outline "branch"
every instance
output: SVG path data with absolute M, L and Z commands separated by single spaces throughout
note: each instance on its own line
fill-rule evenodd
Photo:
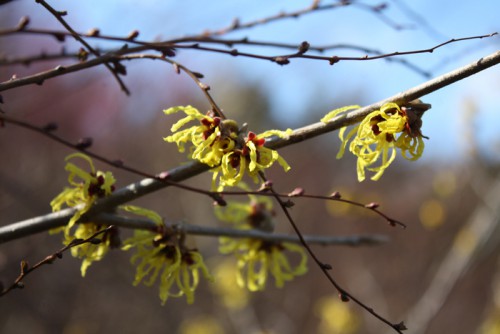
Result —
M 234 238 L 253 238 L 268 241 L 285 242 L 300 243 L 300 241 L 295 235 L 291 235 L 278 233 L 268 233 L 257 230 L 245 230 L 230 228 L 205 226 L 182 223 L 165 223 L 166 226 L 180 232 L 193 235 L 210 236 L 215 237 L 226 236 Z M 370 235 L 338 236 L 328 236 L 306 235 L 304 237 L 308 243 L 322 245 L 320 246 L 337 245 L 360 246 L 365 245 L 376 245 L 387 242 L 388 238 L 382 235 Z M 140 218 L 136 217 L 132 218 L 118 215 L 117 214 L 101 213 L 93 219 L 96 222 L 109 224 L 122 227 L 137 229 L 155 229 L 158 227 L 155 222 L 145 218 Z
M 332 65 L 340 61 L 362 61 L 382 59 L 389 59 L 396 56 L 424 53 L 431 53 L 438 48 L 455 42 L 474 39 L 480 39 L 494 36 L 498 33 L 453 39 L 427 49 L 400 52 L 398 51 L 386 54 L 378 54 L 374 56 L 351 57 L 310 55 L 306 53 L 310 46 L 305 42 L 301 44 L 308 46 L 304 49 L 292 54 L 275 56 L 268 56 L 238 51 L 237 49 L 230 50 L 205 47 L 201 46 L 197 43 L 186 45 L 169 42 L 153 43 L 133 41 L 141 45 L 133 48 L 129 48 L 126 43 L 121 49 L 110 52 L 88 61 L 78 63 L 66 66 L 58 66 L 51 70 L 45 71 L 21 78 L 14 77 L 4 82 L 0 83 L 0 92 L 6 90 L 31 84 L 36 84 L 41 85 L 45 80 L 59 76 L 115 61 L 117 65 L 128 53 L 128 58 L 163 58 L 158 55 L 147 55 L 143 54 L 131 55 L 130 54 L 147 50 L 153 50 L 161 52 L 163 57 L 175 55 L 173 48 L 194 50 L 210 52 L 220 53 L 232 56 L 239 56 L 271 61 L 281 65 L 285 65 L 289 63 L 291 58 L 300 58 L 323 61 L 327 61 Z M 123 38 L 113 37 L 117 40 L 128 41 L 128 38 Z M 418 69 L 414 69 L 424 75 L 428 74 Z M 221 40 L 221 44 L 226 45 L 226 42 Z M 50 32 L 50 34 L 57 34 L 57 32 Z M 199 36 L 194 38 L 199 40 Z M 213 101 L 210 101 L 213 107 Z M 176 42 L 180 43 L 181 39 Z
M 340 128 L 360 121 L 370 113 L 381 108 L 386 103 L 393 102 L 402 105 L 419 98 L 439 90 L 447 86 L 499 64 L 500 62 L 500 50 L 474 62 L 447 73 L 381 101 L 372 104 L 349 113 L 344 116 L 334 118 L 329 123 L 325 124 L 321 122 L 316 123 L 297 129 L 290 135 L 288 139 L 275 138 L 268 141 L 266 146 L 275 149 L 284 147 L 330 132 L 337 130 Z
M 330 132 L 337 130 L 342 127 L 359 121 L 371 112 L 378 109 L 385 103 L 392 102 L 403 104 L 433 92 L 493 66 L 497 65 L 500 61 L 500 50 L 472 63 L 405 91 L 384 100 L 359 109 L 344 116 L 335 118 L 327 124 L 319 122 L 294 130 L 288 139 L 275 138 L 266 142 L 266 146 L 275 149 L 284 147 Z M 116 191 L 108 197 L 100 200 L 95 203 L 86 215 L 87 219 L 92 217 L 102 212 L 111 210 L 118 206 L 171 185 L 160 178 L 147 178 Z M 34 217 L 35 226 L 25 224 L 12 224 L 1 228 L 0 241 L 12 240 L 6 239 L 8 234 L 16 232 L 16 238 L 33 233 L 33 231 L 41 231 L 58 226 L 64 225 L 74 214 L 77 209 L 68 209 L 56 213 L 48 220 L 43 220 L 43 226 L 38 225 L 42 223 Z M 195 161 L 179 166 L 163 174 L 167 175 L 167 181 L 180 182 L 209 170 L 208 166 Z M 0 119 L 5 119 L 4 115 L 0 114 Z
M 44 265 L 51 264 L 57 259 L 61 259 L 64 252 L 71 248 L 90 242 L 92 243 L 99 242 L 96 238 L 97 236 L 106 232 L 114 227 L 110 226 L 106 228 L 95 233 L 89 237 L 85 239 L 75 239 L 70 243 L 56 252 L 46 257 L 31 267 L 29 266 L 28 262 L 23 260 L 20 265 L 21 269 L 19 276 L 15 280 L 13 284 L 6 288 L 0 291 L 0 298 L 6 294 L 15 289 L 20 289 L 24 288 L 24 284 L 22 280 L 31 273 L 39 268 Z
M 57 11 L 52 7 L 44 0 L 34 0 L 45 8 L 66 28 L 75 39 L 83 45 L 93 54 L 97 57 L 101 55 L 95 50 L 77 33 L 73 29 L 63 18 L 64 15 L 67 15 L 67 12 L 63 11 Z M 116 62 L 113 67 L 107 62 L 103 64 L 108 68 L 115 78 L 119 84 L 122 90 L 128 95 L 130 95 L 130 92 L 123 82 L 119 76 L 119 73 L 123 73 L 125 71 L 123 67 Z

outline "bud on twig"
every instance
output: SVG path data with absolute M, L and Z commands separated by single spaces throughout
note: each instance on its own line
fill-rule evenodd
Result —
M 78 143 L 75 146 L 77 149 L 84 150 L 92 146 L 93 141 L 92 138 L 88 137 L 84 137 L 84 138 L 79 139 Z
M 23 30 L 28 26 L 30 22 L 30 18 L 27 16 L 22 16 L 20 20 L 17 27 L 18 30 Z

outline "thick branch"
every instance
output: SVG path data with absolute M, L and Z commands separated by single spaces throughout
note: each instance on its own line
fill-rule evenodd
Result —
M 291 145 L 338 129 L 349 124 L 359 121 L 369 113 L 380 108 L 384 103 L 393 102 L 403 104 L 433 92 L 500 63 L 500 50 L 472 63 L 402 92 L 389 98 L 351 112 L 344 116 L 335 118 L 327 124 L 319 122 L 295 130 L 288 139 L 276 138 L 267 142 L 268 147 L 276 149 Z M 86 215 L 87 219 L 103 212 L 111 210 L 117 206 L 133 200 L 168 186 L 165 182 L 158 179 L 147 178 L 116 191 L 112 195 L 97 202 Z M 0 229 L 0 242 L 15 239 L 13 238 L 6 239 L 6 235 L 16 230 L 15 238 L 18 238 L 51 228 L 64 225 L 75 213 L 75 209 L 68 209 L 57 213 L 50 221 L 43 220 L 43 228 L 38 226 L 39 222 L 34 218 L 31 225 L 27 220 L 21 225 L 14 224 L 6 226 Z M 168 181 L 179 182 L 185 180 L 208 170 L 209 166 L 196 162 L 192 162 L 172 169 L 168 173 Z

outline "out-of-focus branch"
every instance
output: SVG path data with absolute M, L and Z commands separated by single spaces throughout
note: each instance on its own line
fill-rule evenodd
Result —
M 418 301 L 408 313 L 408 322 L 412 324 L 412 330 L 414 334 L 426 333 L 430 323 L 444 305 L 455 285 L 468 270 L 481 252 L 492 243 L 497 245 L 500 234 L 500 206 L 498 202 L 500 195 L 500 177 L 489 181 L 487 188 L 481 190 L 479 194 L 483 200 L 472 214 L 470 218 L 458 232 L 448 252 L 440 264 L 429 286 Z
M 295 235 L 291 235 L 278 233 L 268 233 L 257 230 L 246 230 L 230 228 L 206 226 L 183 223 L 166 223 L 167 227 L 172 228 L 177 231 L 192 235 L 211 236 L 215 237 L 224 236 L 235 238 L 253 238 L 268 241 L 300 243 L 299 239 Z M 306 235 L 304 237 L 308 243 L 325 246 L 334 245 L 360 246 L 367 245 L 375 245 L 387 242 L 388 238 L 383 235 L 364 235 L 344 236 Z M 108 213 L 101 213 L 94 218 L 96 222 L 123 227 L 138 229 L 154 229 L 158 227 L 155 222 L 144 218 L 140 218 L 136 217 L 132 218 Z

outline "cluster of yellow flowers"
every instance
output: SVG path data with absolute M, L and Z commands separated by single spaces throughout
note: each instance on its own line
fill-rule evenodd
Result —
M 396 149 L 400 149 L 403 157 L 409 160 L 416 160 L 422 155 L 424 148 L 423 136 L 420 130 L 421 120 L 410 107 L 401 108 L 395 103 L 386 103 L 378 110 L 374 111 L 366 116 L 361 123 L 351 129 L 344 138 L 347 127 L 340 128 L 339 136 L 342 141 L 342 146 L 336 158 L 342 157 L 348 144 L 349 140 L 353 139 L 349 145 L 349 151 L 358 157 L 357 162 L 357 173 L 359 182 L 365 180 L 365 169 L 376 173 L 370 179 L 377 180 L 381 177 L 385 170 L 394 160 L 396 156 Z M 331 112 L 321 119 L 322 122 L 327 123 L 335 117 L 346 111 L 359 108 L 359 106 L 348 106 Z M 382 160 L 381 165 L 374 167 L 373 165 L 381 158 Z
M 224 254 L 234 254 L 237 259 L 237 282 L 239 286 L 246 287 L 251 291 L 259 291 L 265 288 L 269 274 L 274 278 L 276 287 L 282 287 L 286 281 L 290 281 L 295 277 L 307 273 L 307 254 L 302 246 L 286 242 L 270 241 L 248 238 L 237 239 L 228 237 L 221 237 L 219 251 Z M 225 207 L 217 207 L 216 214 L 220 220 L 233 223 L 235 228 L 244 229 L 254 229 L 271 233 L 274 227 L 272 204 L 269 198 L 251 196 L 250 203 L 245 204 L 241 203 L 231 202 Z M 288 257 L 294 252 L 299 258 L 296 265 L 292 265 Z
M 69 172 L 68 181 L 72 187 L 67 187 L 57 196 L 50 202 L 53 212 L 60 211 L 64 206 L 77 209 L 77 210 L 66 226 L 52 230 L 51 233 L 64 232 L 64 244 L 68 245 L 75 239 L 87 239 L 97 232 L 103 229 L 104 225 L 88 222 L 77 224 L 76 223 L 90 208 L 97 199 L 110 195 L 114 190 L 115 179 L 110 172 L 106 172 L 96 171 L 92 161 L 88 156 L 80 153 L 70 154 L 66 159 L 65 171 Z M 92 262 L 101 260 L 111 247 L 117 246 L 117 229 L 112 229 L 104 233 L 101 242 L 97 244 L 91 243 L 86 243 L 79 246 L 71 248 L 72 256 L 83 259 L 81 269 L 81 275 L 85 277 L 86 271 Z M 89 165 L 90 173 L 69 161 L 76 158 L 82 159 Z
M 277 152 L 264 146 L 267 137 L 274 136 L 287 138 L 291 131 L 272 130 L 259 134 L 241 129 L 234 120 L 224 120 L 211 114 L 204 115 L 191 106 L 169 108 L 163 112 L 168 115 L 182 111 L 187 115 L 171 127 L 172 135 L 163 139 L 168 142 L 175 142 L 180 152 L 184 152 L 186 144 L 190 144 L 189 157 L 213 168 L 212 188 L 220 192 L 227 186 L 238 186 L 246 191 L 250 189 L 241 181 L 245 173 L 258 182 L 258 174 L 278 162 L 286 172 L 291 168 Z M 155 212 L 135 206 L 119 206 L 122 210 L 148 218 L 156 223 L 157 228 L 151 231 L 136 230 L 134 236 L 124 241 L 121 250 L 136 249 L 131 261 L 136 267 L 135 286 L 141 283 L 150 286 L 159 278 L 160 283 L 160 298 L 163 304 L 171 297 L 186 296 L 188 304 L 194 302 L 194 292 L 200 282 L 200 273 L 205 279 L 212 280 L 201 254 L 195 249 L 188 249 L 178 232 L 167 229 L 161 217 Z M 395 158 L 397 149 L 401 150 L 403 157 L 409 160 L 416 160 L 422 155 L 424 147 L 420 114 L 431 106 L 411 104 L 401 107 L 394 103 L 388 103 L 367 116 L 345 136 L 346 126 L 338 132 L 343 144 L 336 158 L 342 157 L 348 144 L 350 152 L 357 156 L 357 172 L 359 181 L 365 180 L 365 170 L 375 172 L 371 180 L 378 180 Z M 307 256 L 303 247 L 292 243 L 263 240 L 261 239 L 220 237 L 220 251 L 224 254 L 232 253 L 236 256 L 238 269 L 237 284 L 252 291 L 264 290 L 269 275 L 274 277 L 276 287 L 282 287 L 285 282 L 307 272 Z M 102 224 L 87 221 L 77 223 L 98 199 L 112 194 L 116 180 L 110 172 L 97 171 L 90 157 L 80 153 L 68 155 L 65 169 L 69 174 L 68 181 L 71 187 L 67 187 L 50 203 L 54 213 L 66 207 L 75 208 L 75 213 L 66 226 L 51 231 L 51 233 L 64 232 L 64 244 L 68 245 L 76 239 L 87 239 L 106 227 Z M 250 203 L 229 203 L 226 207 L 216 207 L 216 214 L 220 220 L 233 223 L 235 228 L 271 233 L 274 229 L 274 216 L 271 199 L 249 195 Z M 118 229 L 113 227 L 102 235 L 100 242 L 88 242 L 71 248 L 72 256 L 82 259 L 81 274 L 85 276 L 87 269 L 93 262 L 101 260 L 111 248 L 119 248 Z M 328 113 L 321 121 L 326 123 L 343 113 L 359 107 L 348 106 Z M 90 171 L 80 168 L 71 161 L 78 158 L 87 163 Z M 198 124 L 182 129 L 185 125 L 193 121 Z M 381 159 L 379 167 L 373 165 Z M 290 261 L 289 256 L 295 257 L 294 261 Z
M 132 264 L 137 265 L 135 279 L 132 285 L 136 286 L 142 282 L 147 286 L 152 286 L 159 276 L 160 285 L 159 294 L 163 306 L 169 297 L 177 297 L 186 296 L 186 300 L 191 305 L 194 301 L 194 293 L 200 281 L 200 271 L 205 279 L 212 281 L 213 279 L 204 263 L 202 255 L 195 249 L 187 249 L 176 232 L 167 230 L 162 219 L 156 212 L 133 206 L 125 206 L 124 209 L 135 214 L 142 215 L 156 222 L 159 228 L 156 232 L 140 230 L 135 230 L 134 237 L 124 240 L 122 250 L 128 250 L 135 247 L 136 252 L 131 259 Z M 175 285 L 178 288 L 173 292 Z
M 182 111 L 187 115 L 170 127 L 174 134 L 164 138 L 168 142 L 175 142 L 178 146 L 180 152 L 184 152 L 186 143 L 192 144 L 189 157 L 213 167 L 213 177 L 212 188 L 221 191 L 227 186 L 236 186 L 246 173 L 256 182 L 258 173 L 270 167 L 277 161 L 286 172 L 291 168 L 282 157 L 275 151 L 264 146 L 267 137 L 274 136 L 285 138 L 291 133 L 290 128 L 286 131 L 270 130 L 260 134 L 241 130 L 234 120 L 223 120 L 219 117 L 201 114 L 198 110 L 191 106 L 180 106 L 167 109 L 163 112 L 168 115 Z M 195 121 L 199 123 L 186 129 L 180 130 L 185 124 Z
M 119 206 L 119 208 L 125 211 L 148 218 L 157 223 L 157 230 L 153 231 L 141 230 L 136 230 L 134 237 L 128 239 L 123 242 L 122 250 L 136 249 L 136 253 L 131 259 L 132 264 L 137 264 L 136 275 L 133 285 L 137 285 L 142 282 L 150 287 L 160 276 L 160 298 L 163 305 L 169 297 L 177 297 L 186 296 L 187 302 L 191 304 L 194 300 L 194 292 L 199 283 L 200 271 L 207 280 L 212 279 L 204 263 L 201 255 L 197 250 L 186 248 L 176 232 L 167 231 L 162 219 L 156 212 L 135 206 Z M 66 226 L 50 231 L 54 233 L 64 231 L 64 244 L 68 246 L 74 239 L 87 239 L 107 226 L 102 224 L 90 222 L 77 223 L 84 213 L 88 211 L 92 205 L 97 199 L 110 195 L 114 189 L 115 179 L 110 172 L 96 171 L 92 161 L 89 157 L 80 153 L 67 156 L 66 161 L 76 158 L 80 158 L 87 162 L 90 168 L 90 173 L 68 161 L 65 168 L 69 173 L 69 182 L 72 187 L 66 187 L 51 203 L 53 211 L 60 211 L 64 206 L 77 209 L 75 213 Z M 118 228 L 113 227 L 104 233 L 99 243 L 88 242 L 71 248 L 72 256 L 82 259 L 81 273 L 84 277 L 88 268 L 94 261 L 102 260 L 111 248 L 119 248 Z M 176 292 L 172 292 L 174 286 L 178 287 Z

